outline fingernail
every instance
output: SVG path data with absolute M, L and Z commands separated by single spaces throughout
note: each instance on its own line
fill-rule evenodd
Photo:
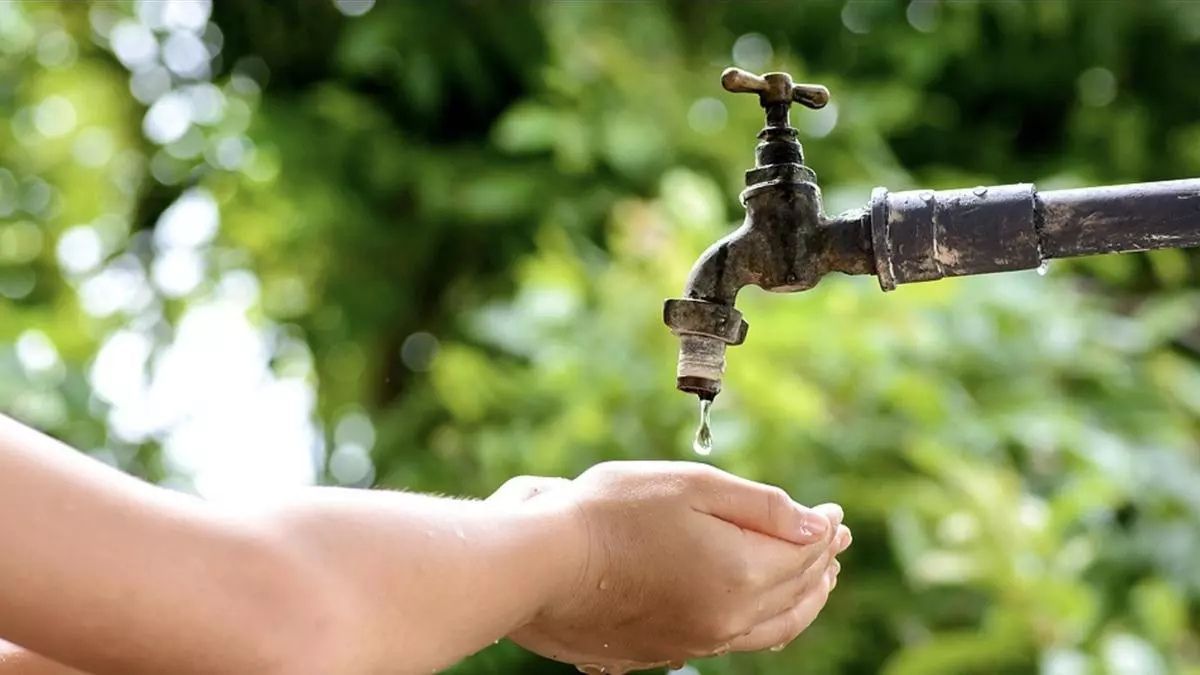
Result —
M 850 545 L 852 541 L 852 532 L 845 526 L 843 525 L 839 527 L 837 534 L 835 546 L 839 553 L 840 552 L 846 550 Z
M 823 514 L 836 526 L 841 524 L 844 518 L 844 512 L 841 506 L 835 503 L 826 503 L 814 507 L 814 510 Z
M 803 537 L 809 537 L 820 536 L 827 532 L 830 524 L 827 518 L 823 515 L 808 509 L 804 509 L 801 513 L 800 520 L 800 535 Z

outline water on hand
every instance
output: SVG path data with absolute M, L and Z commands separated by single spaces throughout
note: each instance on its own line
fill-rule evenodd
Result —
M 707 456 L 712 452 L 713 447 L 713 443 L 710 426 L 710 413 L 713 400 L 701 398 L 699 403 L 700 409 L 700 423 L 693 442 L 693 449 L 698 455 Z

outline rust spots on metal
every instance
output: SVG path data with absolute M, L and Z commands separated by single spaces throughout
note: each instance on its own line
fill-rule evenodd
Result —
M 1200 245 L 1200 179 L 1181 180 L 1043 192 L 1039 197 L 1045 208 L 1043 234 L 1047 258 L 1058 258 L 1101 253 L 1139 251 L 1163 248 L 1180 248 Z

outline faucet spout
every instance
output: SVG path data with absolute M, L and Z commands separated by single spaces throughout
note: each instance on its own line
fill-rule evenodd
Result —
M 663 320 L 680 339 L 677 388 L 710 400 L 720 392 L 726 346 L 742 343 L 749 327 L 734 306 L 740 289 L 751 284 L 772 292 L 792 292 L 810 289 L 830 270 L 864 275 L 874 272 L 867 213 L 861 210 L 833 218 L 825 216 L 815 173 L 804 164 L 803 150 L 787 117 L 792 102 L 819 109 L 828 102 L 828 91 L 818 85 L 796 85 L 786 73 L 771 73 L 759 76 L 728 68 L 722 76 L 722 85 L 729 91 L 758 93 L 767 118 L 755 152 L 755 167 L 746 172 L 746 188 L 740 196 L 747 214 L 740 227 L 708 248 L 692 268 L 682 298 L 666 301 Z

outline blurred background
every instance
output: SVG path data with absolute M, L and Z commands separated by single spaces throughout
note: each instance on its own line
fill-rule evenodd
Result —
M 686 674 L 1200 673 L 1200 257 L 1180 250 L 1054 263 L 1045 277 L 1032 272 L 907 286 L 885 296 L 871 277 L 830 277 L 811 293 L 777 296 L 747 290 L 740 304 L 755 330 L 730 356 L 726 390 L 714 407 L 716 450 L 706 459 L 691 454 L 697 404 L 674 390 L 675 341 L 660 323 L 661 300 L 678 294 L 695 257 L 742 217 L 737 198 L 763 116 L 753 97 L 726 95 L 717 82 L 723 67 L 785 71 L 832 89 L 828 108 L 792 112 L 831 213 L 864 205 L 873 186 L 944 188 L 1031 180 L 1045 188 L 1200 176 L 1200 2 L 941 2 L 571 3 L 145 0 L 138 2 L 2 2 L 0 13 L 0 409 L 145 479 L 212 499 L 251 499 L 299 484 L 375 485 L 483 497 L 513 474 L 574 475 L 602 459 L 698 459 L 784 487 L 803 502 L 841 501 L 857 536 L 837 590 L 819 622 L 785 652 L 725 657 L 688 665 Z M 460 674 L 574 672 L 501 643 L 452 670 Z

